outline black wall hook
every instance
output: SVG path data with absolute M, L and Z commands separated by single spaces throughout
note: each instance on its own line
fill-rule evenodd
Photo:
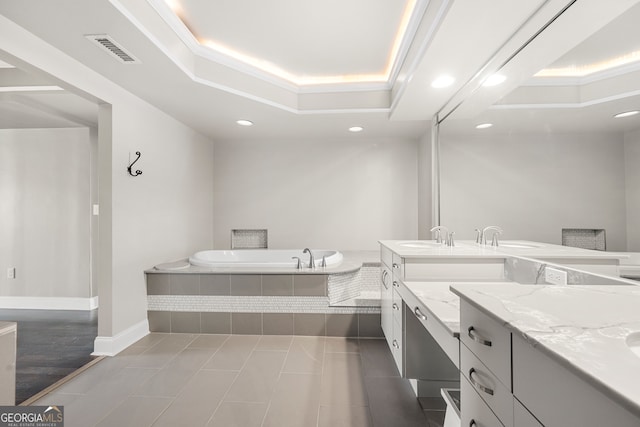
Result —
M 136 170 L 134 174 L 132 171 L 132 168 L 135 163 L 139 160 L 141 156 L 141 152 L 140 151 L 136 151 L 137 158 L 127 167 L 127 170 L 131 176 L 135 176 L 134 177 L 142 174 L 142 171 L 138 170 Z

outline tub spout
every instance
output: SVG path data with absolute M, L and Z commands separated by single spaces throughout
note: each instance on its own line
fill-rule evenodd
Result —
M 315 260 L 312 252 L 309 248 L 305 248 L 303 251 L 303 255 L 305 253 L 309 253 L 310 258 L 309 261 L 309 268 L 311 269 L 315 268 Z

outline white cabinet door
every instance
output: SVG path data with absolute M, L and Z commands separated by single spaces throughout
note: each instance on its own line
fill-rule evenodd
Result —
M 513 333 L 513 395 L 546 427 L 565 427 L 569 426 L 592 427 L 640 427 L 640 417 L 628 411 L 592 385 L 576 375 L 569 369 L 531 345 L 521 337 Z M 629 375 L 638 375 L 629 371 Z
M 393 339 L 393 320 L 392 303 L 393 305 L 392 297 L 393 293 L 392 286 L 392 277 L 391 270 L 384 264 L 382 264 L 380 285 L 381 289 L 381 326 L 389 346 L 392 347 Z
M 517 427 L 544 427 L 519 401 L 514 398 L 514 425 Z

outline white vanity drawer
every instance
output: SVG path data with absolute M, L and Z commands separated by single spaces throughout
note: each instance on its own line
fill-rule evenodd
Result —
M 460 320 L 460 341 L 477 356 L 484 365 L 511 391 L 511 333 L 496 321 L 465 301 L 461 299 Z
M 461 376 L 460 384 L 461 388 L 461 412 L 460 427 L 501 427 L 503 425 L 492 411 L 480 397 L 473 387 L 464 376 Z
M 466 378 L 481 397 L 498 417 L 506 427 L 513 427 L 513 395 L 496 377 L 469 349 L 462 345 L 460 350 L 461 354 L 460 368 L 462 376 Z M 463 408 L 466 404 L 462 401 Z
M 519 401 L 514 398 L 514 425 L 517 427 L 544 427 Z
M 402 325 L 402 299 L 395 287 L 392 291 L 392 313 L 394 321 L 399 325 Z

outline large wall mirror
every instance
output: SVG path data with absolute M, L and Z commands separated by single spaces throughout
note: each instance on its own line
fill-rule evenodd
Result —
M 640 114 L 633 113 L 640 109 L 640 33 L 637 28 L 640 17 L 640 4 L 636 1 L 620 1 L 614 7 L 608 2 L 577 2 L 571 5 L 507 62 L 492 70 L 504 79 L 477 81 L 469 96 L 449 110 L 440 125 L 440 222 L 456 231 L 458 238 L 473 239 L 474 228 L 495 225 L 502 226 L 505 239 L 522 239 L 563 244 L 563 233 L 590 232 L 606 240 L 606 251 L 640 251 Z

